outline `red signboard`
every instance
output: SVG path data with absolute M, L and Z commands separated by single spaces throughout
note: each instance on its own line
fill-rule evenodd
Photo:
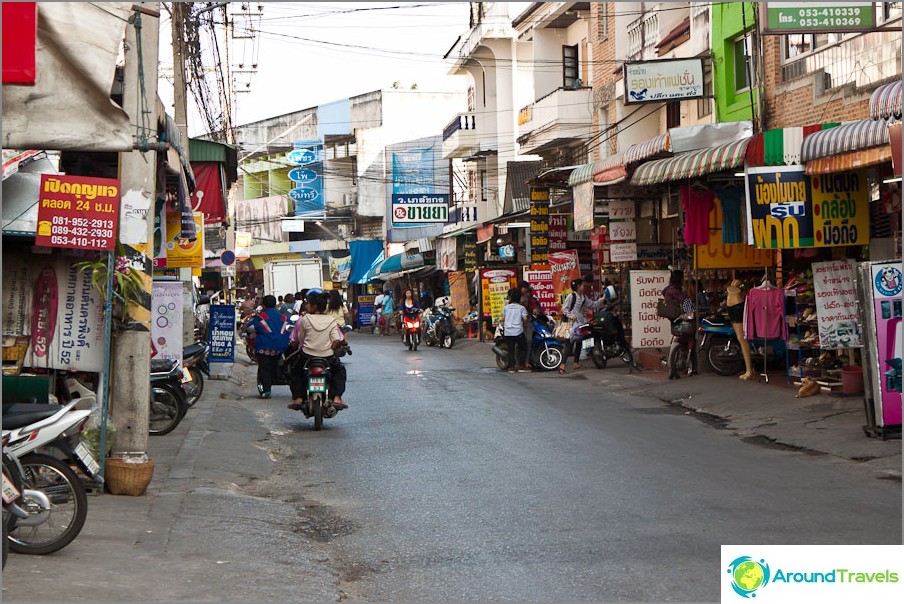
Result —
M 196 188 L 191 197 L 193 211 L 204 213 L 204 225 L 222 223 L 225 219 L 225 208 L 221 182 L 221 164 L 217 162 L 191 162 L 191 166 L 196 182 Z
M 901 122 L 888 124 L 888 130 L 890 142 L 892 158 L 893 168 L 895 176 L 902 176 L 902 163 L 902 126 Z
M 36 49 L 37 27 L 37 10 L 35 2 L 2 2 L 2 84 L 34 85 L 36 78 Z
M 38 222 L 36 245 L 75 249 L 112 251 L 115 247 L 120 201 L 120 180 L 77 176 L 42 174 L 38 202 Z

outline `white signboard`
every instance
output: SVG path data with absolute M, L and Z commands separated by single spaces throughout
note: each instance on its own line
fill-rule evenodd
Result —
M 609 200 L 608 212 L 610 220 L 633 220 L 636 218 L 635 205 L 634 200 Z
M 858 305 L 855 284 L 855 269 L 852 260 L 813 263 L 814 289 L 820 341 L 820 349 L 833 349 L 855 347 L 862 347 L 861 329 L 858 318 Z
M 594 226 L 594 187 L 592 182 L 573 186 L 573 230 L 576 232 L 586 232 L 585 234 L 589 236 L 589 232 Z
M 670 273 L 666 270 L 651 270 L 647 271 L 630 271 L 630 288 L 632 315 L 632 348 L 665 348 L 671 343 L 670 324 L 668 320 L 657 315 L 658 300 L 662 297 L 662 292 L 667 286 Z
M 32 263 L 27 256 L 4 253 L 2 284 L 3 299 L 2 304 L 2 335 L 7 336 L 30 336 L 32 309 Z
M 622 222 L 610 222 L 609 227 L 609 237 L 610 241 L 636 241 L 636 221 L 624 221 Z
M 183 291 L 181 282 L 154 282 L 152 290 L 151 321 L 152 359 L 174 359 L 182 363 L 183 341 L 182 327 L 183 323 Z
M 624 63 L 625 104 L 669 101 L 683 99 L 700 98 L 704 97 L 704 73 L 703 60 L 699 58 L 692 59 L 672 59 L 653 61 Z
M 636 243 L 614 243 L 610 245 L 610 257 L 608 262 L 632 262 L 637 260 L 637 248 Z

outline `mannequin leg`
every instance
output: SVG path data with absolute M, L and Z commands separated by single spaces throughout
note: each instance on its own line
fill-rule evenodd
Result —
M 744 358 L 746 371 L 738 378 L 741 380 L 751 380 L 756 374 L 753 368 L 750 348 L 743 331 L 743 323 L 733 323 L 732 325 L 738 340 Z

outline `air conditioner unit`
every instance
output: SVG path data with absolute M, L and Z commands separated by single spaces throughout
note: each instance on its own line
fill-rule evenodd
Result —
M 343 193 L 343 206 L 351 206 L 357 203 L 357 193 Z
M 345 224 L 337 225 L 337 231 L 340 237 L 344 238 L 348 237 L 350 230 L 350 225 Z

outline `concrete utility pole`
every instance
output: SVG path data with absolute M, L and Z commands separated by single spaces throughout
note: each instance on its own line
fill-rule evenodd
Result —
M 153 147 L 148 151 L 135 150 L 120 154 L 120 178 L 123 197 L 141 201 L 148 209 L 146 216 L 147 228 L 145 246 L 123 243 L 131 257 L 140 256 L 143 260 L 140 268 L 145 291 L 140 302 L 128 307 L 131 328 L 117 334 L 114 340 L 111 401 L 111 413 L 117 428 L 113 440 L 113 455 L 119 457 L 147 453 L 150 386 L 149 382 L 151 349 L 150 326 L 150 311 L 154 230 L 154 205 L 156 188 L 157 154 Z M 159 25 L 158 3 L 136 3 L 137 14 L 133 15 L 141 20 L 126 27 L 124 86 L 123 105 L 133 124 L 150 126 L 146 134 L 154 142 L 156 131 Z

